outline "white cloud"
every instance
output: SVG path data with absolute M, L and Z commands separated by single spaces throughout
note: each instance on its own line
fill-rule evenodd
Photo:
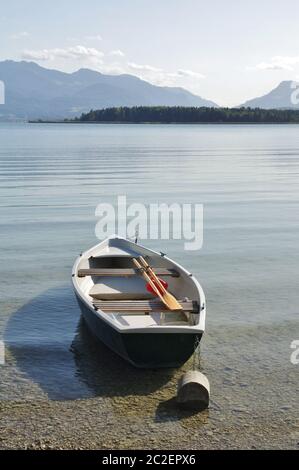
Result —
M 66 48 L 59 48 L 36 50 L 24 50 L 22 54 L 22 58 L 26 59 L 35 60 L 55 60 L 56 58 L 73 59 L 84 59 L 91 60 L 95 62 L 102 63 L 102 58 L 104 55 L 104 53 L 95 48 L 91 48 L 80 45 Z
M 290 67 L 274 63 L 268 62 L 270 63 L 264 62 L 257 64 L 254 68 L 258 70 L 293 70 Z
M 195 80 L 204 78 L 204 75 L 198 72 L 193 71 L 189 70 L 180 69 L 174 72 L 169 72 L 162 70 L 164 69 L 159 68 L 146 64 L 143 65 L 134 63 L 135 62 L 129 62 L 127 67 L 142 76 L 151 76 L 151 78 L 156 78 L 160 82 L 172 80 L 177 79 L 190 79 Z
M 162 72 L 162 69 L 157 68 L 146 64 L 145 65 L 137 64 L 133 62 L 129 62 L 128 65 L 129 68 L 135 70 L 137 70 L 143 72 Z
M 95 34 L 97 35 L 93 35 L 85 36 L 86 41 L 87 40 L 93 40 L 102 41 L 103 38 L 102 37 L 100 34 Z
M 100 72 L 105 74 L 114 75 L 127 74 L 128 72 L 127 68 L 119 64 L 115 63 L 109 64 L 110 63 L 101 65 L 99 70 Z
M 204 75 L 198 72 L 197 72 L 190 70 L 185 70 L 181 69 L 177 71 L 177 75 L 183 77 L 188 77 L 201 79 L 205 77 Z
M 25 31 L 21 31 L 23 32 L 16 33 L 10 36 L 11 39 L 19 39 L 30 36 L 31 35 L 27 32 Z
M 124 57 L 125 55 L 122 51 L 118 49 L 119 50 L 113 50 L 108 54 L 112 56 Z
M 199 80 L 204 78 L 204 74 L 187 69 L 180 69 L 176 71 L 167 71 L 157 67 L 147 64 L 138 64 L 134 62 L 130 62 L 122 65 L 122 73 L 130 73 L 148 82 L 158 86 L 183 87 L 193 91 L 197 93 L 199 90 Z
M 32 60 L 36 60 L 40 61 L 45 60 L 49 60 L 49 51 L 45 49 L 43 50 L 38 50 L 40 51 L 34 50 L 24 50 L 22 54 L 22 58 L 25 59 Z
M 34 50 L 24 50 L 22 56 L 25 59 L 40 61 L 55 61 L 59 60 L 84 62 L 89 66 L 105 74 L 115 75 L 124 74 L 132 74 L 150 83 L 161 86 L 179 86 L 198 92 L 200 80 L 205 76 L 200 72 L 188 69 L 180 69 L 173 71 L 166 70 L 149 64 L 141 64 L 133 62 L 128 62 L 122 58 L 126 55 L 119 49 L 111 50 L 105 54 L 97 48 L 79 45 L 62 48 L 57 48 Z
M 67 55 L 71 57 L 91 57 L 100 58 L 104 56 L 104 53 L 95 48 L 91 48 L 80 45 L 73 47 L 69 47 L 66 51 Z
M 252 67 L 247 67 L 248 69 L 263 70 L 284 70 L 293 71 L 295 66 L 299 63 L 299 56 L 274 56 L 267 62 L 262 62 Z

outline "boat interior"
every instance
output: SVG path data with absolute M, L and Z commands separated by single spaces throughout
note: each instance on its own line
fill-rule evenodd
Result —
M 120 325 L 130 327 L 140 327 L 161 325 L 166 326 L 192 326 L 198 324 L 200 304 L 199 294 L 195 284 L 188 274 L 178 266 L 170 262 L 167 258 L 151 252 L 147 253 L 134 252 L 126 247 L 107 246 L 104 252 L 94 253 L 87 257 L 82 257 L 77 267 L 76 279 L 81 291 L 93 305 L 94 309 L 103 312 Z M 154 294 L 147 290 L 146 283 L 134 265 L 133 258 L 141 255 L 144 257 L 159 278 L 165 280 L 168 285 L 167 289 L 179 302 L 183 309 L 175 311 L 168 310 L 162 301 Z

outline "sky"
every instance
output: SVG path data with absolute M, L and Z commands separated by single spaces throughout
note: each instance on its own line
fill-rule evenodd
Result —
M 70 72 L 86 67 L 108 74 L 130 73 L 157 85 L 183 87 L 196 94 L 224 106 L 239 105 L 248 99 L 263 95 L 275 87 L 283 80 L 299 80 L 299 0 L 252 0 L 248 1 L 226 0 L 87 0 L 55 0 L 49 1 L 23 0 L 0 0 L 0 60 L 32 60 L 44 67 Z

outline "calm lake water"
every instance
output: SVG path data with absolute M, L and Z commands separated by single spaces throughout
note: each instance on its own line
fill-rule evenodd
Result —
M 0 337 L 6 345 L 6 364 L 0 366 L 0 402 L 80 402 L 83 408 L 96 398 L 99 419 L 109 421 L 115 438 L 114 447 L 126 446 L 121 437 L 126 432 L 133 448 L 147 446 L 149 433 L 160 441 L 166 432 L 168 439 L 163 445 L 170 448 L 192 428 L 192 435 L 185 445 L 196 447 L 208 428 L 211 447 L 228 447 L 239 441 L 238 429 L 247 435 L 243 445 L 273 447 L 295 447 L 298 442 L 298 366 L 291 363 L 291 342 L 299 338 L 298 322 L 299 302 L 298 268 L 299 262 L 299 125 L 60 125 L 0 124 L 0 273 Z M 182 371 L 139 372 L 93 341 L 82 323 L 70 284 L 70 271 L 75 258 L 81 251 L 95 244 L 95 207 L 101 202 L 116 202 L 117 195 L 127 195 L 128 202 L 180 202 L 204 204 L 204 245 L 199 252 L 184 251 L 183 241 L 143 241 L 146 245 L 166 252 L 198 277 L 207 295 L 207 331 L 202 341 L 200 368 L 211 379 L 212 403 L 209 412 L 195 416 L 180 415 L 170 399 L 176 394 L 175 384 Z M 287 426 L 283 434 L 280 422 Z M 132 414 L 134 406 L 140 411 Z

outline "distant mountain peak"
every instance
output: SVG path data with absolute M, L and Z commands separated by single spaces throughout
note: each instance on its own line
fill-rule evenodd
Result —
M 299 104 L 292 103 L 292 94 L 294 90 L 291 86 L 293 82 L 292 80 L 285 80 L 280 82 L 276 87 L 269 92 L 261 96 L 251 99 L 239 106 L 241 107 L 262 108 L 267 109 L 299 109 Z
M 86 68 L 81 68 L 74 72 L 72 72 L 72 75 L 102 75 L 102 73 L 98 71 Z

